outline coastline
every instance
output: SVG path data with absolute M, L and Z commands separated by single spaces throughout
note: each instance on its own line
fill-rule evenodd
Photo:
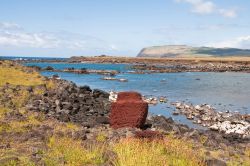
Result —
M 188 72 L 239 72 L 250 73 L 250 57 L 226 57 L 222 58 L 216 57 L 193 57 L 187 58 L 183 57 L 175 58 L 154 58 L 132 57 L 106 57 L 72 57 L 67 59 L 59 60 L 38 60 L 32 61 L 34 60 L 19 60 L 16 62 L 25 63 L 29 63 L 33 62 L 38 63 L 43 63 L 47 62 L 54 63 L 68 63 L 72 64 L 83 63 L 108 64 L 129 64 L 136 74 L 160 73 L 165 73 Z M 75 71 L 70 71 L 73 72 Z
M 202 105 L 196 105 L 196 106 L 191 103 L 188 105 L 185 103 L 181 103 L 174 101 L 170 105 L 175 106 L 175 111 L 173 111 L 172 115 L 177 116 L 180 114 L 183 115 L 194 124 L 213 130 L 226 132 L 227 134 L 236 133 L 241 137 L 245 137 L 250 138 L 250 133 L 248 129 L 250 125 L 250 121 L 249 120 L 250 116 L 246 114 L 244 115 L 239 113 L 229 112 L 218 112 L 208 104 Z M 80 74 L 89 74 L 93 73 L 97 74 L 111 76 L 109 77 L 103 77 L 102 79 L 104 80 L 119 81 L 119 79 L 113 77 L 121 72 L 114 70 L 90 70 L 83 68 L 84 69 L 71 68 L 59 69 L 55 69 L 50 66 L 43 68 L 38 68 L 38 71 L 61 72 L 66 72 Z M 155 105 L 159 103 L 164 103 L 168 101 L 166 97 L 150 97 L 144 96 L 144 99 L 147 103 Z M 113 101 L 115 101 L 115 94 L 111 91 L 110 95 Z M 57 75 L 51 76 L 57 79 L 60 77 Z M 154 73 L 147 70 L 147 74 Z M 128 81 L 124 79 L 123 82 Z M 151 68 L 151 70 L 156 70 Z
M 74 83 L 58 79 L 51 79 L 44 77 L 42 77 L 46 84 L 53 82 L 53 88 L 39 85 L 25 86 L 7 84 L 1 88 L 2 93 L 10 90 L 16 93 L 23 92 L 31 94 L 31 96 L 24 105 L 28 113 L 33 113 L 45 116 L 45 120 L 51 120 L 55 123 L 74 123 L 77 125 L 81 126 L 81 130 L 76 132 L 71 132 L 72 136 L 91 142 L 97 137 L 99 133 L 109 133 L 105 135 L 105 140 L 109 143 L 116 142 L 122 138 L 126 138 L 135 137 L 137 132 L 146 130 L 159 132 L 165 135 L 173 135 L 175 139 L 185 139 L 194 142 L 196 146 L 204 148 L 207 154 L 205 160 L 208 161 L 212 159 L 228 162 L 232 159 L 225 154 L 237 154 L 244 158 L 244 152 L 249 146 L 249 138 L 242 138 L 235 135 L 227 135 L 222 132 L 207 130 L 192 129 L 185 125 L 179 124 L 173 121 L 172 118 L 167 118 L 163 116 L 148 116 L 144 129 L 127 128 L 118 130 L 114 130 L 109 127 L 108 117 L 109 111 L 109 103 L 108 98 L 109 94 L 100 90 L 92 90 L 89 86 L 79 87 L 74 84 Z M 11 93 L 1 94 L 1 101 L 4 106 L 13 109 L 15 113 L 10 116 L 6 116 L 7 120 L 11 122 L 11 118 L 18 118 L 20 110 L 12 104 L 8 105 L 8 100 L 3 100 L 8 98 Z M 212 153 L 218 149 L 225 153 L 224 157 L 214 158 Z M 20 67 L 22 71 L 32 73 L 35 69 L 26 67 Z M 10 65 L 6 68 L 14 68 L 17 64 L 10 62 Z M 79 112 L 70 110 L 77 110 L 80 106 L 83 110 Z M 0 134 L 3 139 L 3 134 L 6 134 L 6 131 Z M 39 130 L 41 135 L 45 134 L 44 132 Z M 85 107 L 89 105 L 91 107 Z

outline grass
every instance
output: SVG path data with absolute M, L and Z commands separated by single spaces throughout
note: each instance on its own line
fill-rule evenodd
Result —
M 118 154 L 118 159 L 115 163 L 115 165 L 120 166 L 153 166 L 157 165 L 161 166 L 194 166 L 192 165 L 200 166 L 204 165 L 203 160 L 203 156 L 200 150 L 195 150 L 191 147 L 194 145 L 190 142 L 182 139 L 176 139 L 171 137 L 167 137 L 163 140 L 156 140 L 149 142 L 144 140 L 134 139 L 128 139 L 122 140 L 114 146 L 114 151 Z
M 28 72 L 27 72 L 23 66 L 17 65 L 18 64 L 13 65 L 13 63 L 8 61 L 2 62 L 3 64 L 0 65 L 0 86 L 2 86 L 6 84 L 7 83 L 14 85 L 18 85 L 31 86 L 40 85 L 44 83 L 44 80 L 43 82 L 39 73 L 34 71 Z
M 27 91 L 27 87 L 29 86 L 33 87 L 34 93 L 32 94 L 37 95 L 41 95 L 45 92 L 45 87 L 40 85 L 44 85 L 49 89 L 51 89 L 55 87 L 54 81 L 50 80 L 44 80 L 42 76 L 39 73 L 32 69 L 20 65 L 10 61 L 0 61 L 0 101 L 3 100 L 2 104 L 6 106 L 4 107 L 9 107 L 18 109 L 24 106 L 29 99 L 30 95 L 30 91 Z M 3 88 L 7 83 L 9 88 Z M 17 88 L 15 87 L 20 86 Z
M 4 107 L 0 106 L 0 119 L 4 118 L 5 114 L 8 112 L 10 112 L 10 110 Z
M 246 148 L 244 157 L 240 156 L 236 154 L 234 154 L 234 155 L 228 163 L 228 166 L 250 166 L 250 148 L 248 148 L 250 147 Z
M 71 138 L 65 137 L 56 137 L 54 136 L 49 139 L 48 144 L 48 150 L 44 152 L 43 156 L 43 160 L 47 166 L 63 165 L 67 166 L 94 165 L 99 165 L 104 164 L 106 160 L 112 160 L 112 164 L 116 166 L 153 166 L 157 165 L 162 166 L 204 166 L 203 158 L 204 158 L 202 151 L 199 149 L 193 149 L 194 146 L 192 142 L 181 139 L 176 139 L 172 137 L 168 136 L 163 140 L 157 140 L 151 141 L 136 139 L 123 139 L 116 143 L 112 144 L 108 144 L 98 141 L 98 143 L 92 144 L 88 147 L 84 146 L 84 141 L 79 140 L 75 140 Z M 116 157 L 112 159 L 107 159 L 107 156 L 103 157 L 106 150 L 110 150 L 116 153 Z
M 2 166 L 34 166 L 37 165 L 33 162 L 27 157 L 22 154 L 18 153 L 17 151 L 12 149 L 8 150 L 6 150 L 0 149 L 0 161 L 1 162 L 1 160 L 5 160 L 7 162 L 3 162 L 1 163 L 0 164 Z M 18 158 L 17 160 L 17 156 L 19 156 Z
M 22 132 L 25 132 L 32 128 L 33 127 L 35 127 L 41 125 L 41 123 L 34 115 L 30 115 L 28 116 L 23 120 L 13 120 L 9 122 L 2 124 L 1 123 L 0 129 L 0 133 L 3 132 L 20 132 L 18 133 Z
M 47 166 L 54 166 L 59 165 L 57 166 L 63 165 L 72 166 L 93 165 L 99 165 L 104 163 L 104 159 L 102 153 L 104 152 L 102 146 L 93 146 L 92 148 L 88 149 L 85 148 L 80 140 L 74 140 L 70 138 L 65 137 L 61 138 L 57 137 L 51 137 L 48 143 L 49 150 L 44 154 L 44 161 Z
M 80 130 L 81 128 L 81 127 L 77 125 L 70 122 L 64 123 L 60 123 L 60 122 L 53 127 L 55 132 L 64 132 L 62 133 L 76 132 Z
M 105 142 L 107 139 L 107 135 L 103 134 L 105 133 L 101 133 L 97 135 L 96 140 L 96 141 L 101 142 Z

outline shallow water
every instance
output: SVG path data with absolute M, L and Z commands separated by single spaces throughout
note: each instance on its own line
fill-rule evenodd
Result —
M 150 112 L 156 114 L 161 114 L 167 116 L 172 116 L 172 111 L 175 109 L 168 103 L 178 101 L 184 101 L 189 103 L 198 104 L 206 103 L 211 105 L 219 111 L 238 111 L 242 113 L 250 114 L 250 74 L 246 73 L 233 73 L 229 72 L 221 73 L 192 72 L 176 73 L 166 73 L 144 74 L 131 74 L 126 71 L 130 71 L 129 65 L 123 64 L 86 64 L 82 63 L 78 64 L 43 63 L 42 63 L 29 63 L 25 65 L 34 65 L 42 67 L 51 66 L 57 69 L 62 69 L 70 67 L 79 68 L 95 69 L 118 70 L 122 73 L 116 76 L 118 78 L 124 78 L 128 79 L 128 82 L 122 82 L 102 80 L 103 75 L 91 74 L 79 74 L 59 72 L 42 72 L 42 75 L 51 76 L 54 74 L 58 74 L 63 79 L 69 80 L 74 82 L 78 85 L 90 85 L 92 89 L 96 88 L 108 91 L 112 90 L 117 91 L 131 91 L 129 90 L 137 91 L 145 95 L 162 96 L 166 96 L 169 101 L 167 104 L 160 104 L 150 107 Z M 191 121 L 182 116 L 173 116 L 174 120 L 193 126 Z

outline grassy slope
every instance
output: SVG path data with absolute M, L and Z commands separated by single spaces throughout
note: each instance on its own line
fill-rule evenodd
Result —
M 96 144 L 89 144 L 84 141 L 71 137 L 82 128 L 76 124 L 59 122 L 54 119 L 46 119 L 42 113 L 38 113 L 26 111 L 24 106 L 32 95 L 22 88 L 18 92 L 9 90 L 7 95 L 11 96 L 11 100 L 5 101 L 6 93 L 2 93 L 2 88 L 7 82 L 13 85 L 31 86 L 35 87 L 44 84 L 49 88 L 54 88 L 53 82 L 44 80 L 39 74 L 27 68 L 8 62 L 0 63 L 0 126 L 0 165 L 67 165 L 71 166 L 84 165 L 99 165 L 107 163 L 119 166 L 137 166 L 170 165 L 183 166 L 204 165 L 204 148 L 190 141 L 182 139 L 178 139 L 171 135 L 166 136 L 163 140 L 157 140 L 150 142 L 146 140 L 130 139 L 124 139 L 117 142 L 106 142 L 105 135 L 100 135 L 96 140 Z M 38 95 L 43 93 L 41 89 L 37 89 L 34 93 Z M 236 163 L 242 159 L 233 158 Z M 247 154 L 250 158 L 250 151 L 246 151 Z M 219 156 L 221 152 L 213 152 Z M 245 160 L 246 166 L 250 161 Z
M 199 56 L 204 57 L 205 56 L 216 57 L 226 57 L 235 56 L 242 57 L 244 56 L 249 57 L 250 55 L 250 50 L 248 49 L 225 48 L 202 47 L 193 47 L 182 45 L 167 45 L 165 46 L 157 46 L 149 47 L 142 49 L 140 53 L 139 52 L 138 57 L 184 57 L 190 57 L 188 56 L 195 57 Z

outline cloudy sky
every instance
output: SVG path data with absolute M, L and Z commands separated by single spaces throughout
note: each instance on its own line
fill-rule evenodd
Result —
M 250 48 L 250 0 L 21 0 L 0 0 L 0 56 L 32 56 L 61 57 L 96 55 L 104 54 L 126 56 L 134 56 L 144 47 L 156 45 L 183 44 L 194 46 L 230 47 L 241 48 Z

